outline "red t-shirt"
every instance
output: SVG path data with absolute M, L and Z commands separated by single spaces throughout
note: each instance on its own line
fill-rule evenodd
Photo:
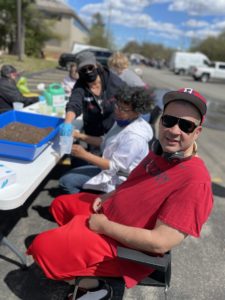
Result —
M 157 218 L 166 224 L 185 233 L 199 238 L 202 226 L 206 221 L 212 208 L 213 203 L 213 199 L 211 187 L 211 179 L 203 161 L 198 157 L 193 157 L 178 163 L 169 163 L 162 157 L 150 152 L 149 154 L 130 175 L 127 181 L 122 184 L 117 190 L 116 195 L 112 197 L 103 204 L 103 209 L 106 216 L 111 220 L 125 225 L 150 229 L 154 228 Z M 139 265 L 132 266 L 122 262 L 121 267 L 126 264 L 126 281 L 128 286 L 133 285 L 132 281 L 141 280 L 138 268 L 143 268 Z M 114 250 L 116 254 L 116 246 Z

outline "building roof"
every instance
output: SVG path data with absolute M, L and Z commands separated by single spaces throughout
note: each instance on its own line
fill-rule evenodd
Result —
M 73 16 L 84 28 L 85 30 L 89 31 L 88 27 L 87 26 L 78 16 L 73 9 L 66 4 L 62 2 L 59 0 L 36 0 L 36 3 L 38 7 L 40 10 L 52 13 L 64 14 Z

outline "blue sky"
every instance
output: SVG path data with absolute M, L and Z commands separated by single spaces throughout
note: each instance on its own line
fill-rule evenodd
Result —
M 225 30 L 225 0 L 61 0 L 71 6 L 86 24 L 90 26 L 92 15 L 97 12 L 101 13 L 104 19 L 106 26 L 112 33 L 118 49 L 122 48 L 126 43 L 132 40 L 140 42 L 160 43 L 167 47 L 171 47 L 179 49 L 187 49 L 190 45 L 192 40 L 201 40 L 210 35 L 216 36 Z

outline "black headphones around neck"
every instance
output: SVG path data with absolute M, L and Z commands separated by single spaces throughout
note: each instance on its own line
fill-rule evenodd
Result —
M 164 152 L 163 151 L 162 147 L 159 141 L 160 140 L 156 140 L 152 143 L 151 148 L 151 150 L 157 155 L 164 157 L 168 162 L 173 163 L 179 163 L 179 162 L 187 160 L 191 158 L 193 154 L 187 157 L 184 156 L 184 152 L 182 151 L 178 151 L 174 153 Z

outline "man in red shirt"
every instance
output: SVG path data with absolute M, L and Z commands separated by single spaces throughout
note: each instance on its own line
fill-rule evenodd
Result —
M 166 93 L 163 98 L 164 108 L 159 125 L 159 139 L 154 143 L 150 152 L 139 165 L 135 168 L 126 181 L 113 192 L 96 198 L 95 194 L 82 193 L 74 195 L 63 195 L 56 198 L 51 205 L 51 212 L 60 227 L 45 232 L 38 235 L 28 250 L 49 278 L 61 280 L 68 280 L 80 275 L 101 276 L 123 276 L 127 287 L 132 287 L 152 271 L 144 266 L 132 262 L 122 261 L 117 258 L 117 246 L 122 244 L 128 247 L 153 253 L 164 253 L 178 245 L 189 235 L 199 237 L 202 226 L 207 220 L 212 209 L 213 201 L 210 176 L 202 159 L 198 156 L 196 142 L 202 130 L 202 126 L 207 110 L 206 101 L 201 95 L 192 89 L 187 88 Z

